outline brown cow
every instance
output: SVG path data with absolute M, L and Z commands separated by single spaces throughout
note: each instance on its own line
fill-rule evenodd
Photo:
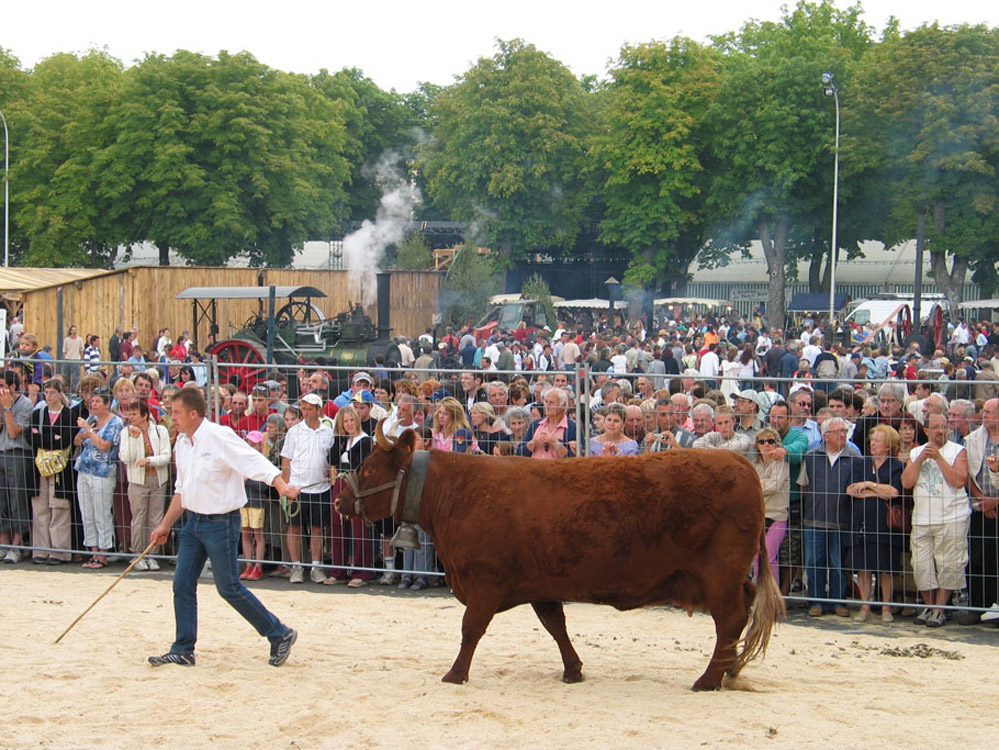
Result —
M 466 682 L 473 652 L 494 614 L 528 602 L 558 645 L 564 665 L 564 682 L 582 681 L 581 662 L 567 635 L 562 601 L 610 604 L 621 611 L 659 603 L 709 611 L 715 621 L 717 644 L 705 673 L 692 685 L 695 690 L 719 689 L 725 671 L 734 676 L 748 661 L 765 653 L 773 624 L 784 612 L 783 600 L 766 562 L 762 490 L 757 474 L 747 461 L 731 451 L 690 449 L 632 457 L 606 457 L 537 461 L 514 457 L 486 457 L 437 451 L 415 452 L 412 430 L 395 440 L 386 438 L 378 425 L 376 447 L 335 503 L 339 513 L 375 521 L 393 514 L 397 520 L 416 522 L 431 536 L 455 596 L 465 605 L 460 651 L 444 682 Z M 756 554 L 761 560 L 758 589 L 746 576 Z M 426 472 L 424 485 L 417 474 L 421 463 Z

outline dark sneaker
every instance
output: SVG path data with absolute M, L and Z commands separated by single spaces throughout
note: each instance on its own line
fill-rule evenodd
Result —
M 148 657 L 148 661 L 152 666 L 156 667 L 168 664 L 175 664 L 179 666 L 184 666 L 191 667 L 195 666 L 195 655 L 192 653 L 179 653 L 169 652 L 159 656 L 152 656 Z
M 289 629 L 285 635 L 271 643 L 270 657 L 268 662 L 271 666 L 280 667 L 286 662 L 290 654 L 291 648 L 297 640 L 297 631 L 293 629 Z

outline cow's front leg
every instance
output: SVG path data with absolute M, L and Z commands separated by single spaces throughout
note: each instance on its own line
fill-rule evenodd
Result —
M 442 681 L 457 684 L 461 684 L 467 681 L 471 660 L 477 645 L 488 626 L 496 611 L 496 604 L 486 604 L 471 600 L 467 603 L 462 623 L 462 638 L 460 651 L 454 663 Z
M 543 625 L 552 636 L 558 645 L 563 662 L 564 668 L 562 680 L 567 683 L 575 683 L 583 681 L 583 677 L 581 669 L 582 663 L 572 645 L 566 630 L 564 611 L 562 602 L 533 602 L 532 606 Z

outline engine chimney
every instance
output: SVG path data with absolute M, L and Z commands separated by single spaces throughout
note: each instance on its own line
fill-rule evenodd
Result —
M 378 341 L 386 341 L 390 339 L 392 329 L 390 323 L 390 302 L 391 274 L 387 271 L 378 271 L 376 275 L 377 307 L 377 333 Z

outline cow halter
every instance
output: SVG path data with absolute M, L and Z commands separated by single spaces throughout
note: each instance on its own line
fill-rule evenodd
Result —
M 398 506 L 401 485 L 406 473 L 406 469 L 399 469 L 394 480 L 362 491 L 359 487 L 356 472 L 348 472 L 343 475 L 344 482 L 350 490 L 355 499 L 355 503 L 358 514 L 366 523 L 374 523 L 368 517 L 364 508 L 364 498 L 388 489 L 392 489 L 392 495 L 390 515 L 394 517 Z

